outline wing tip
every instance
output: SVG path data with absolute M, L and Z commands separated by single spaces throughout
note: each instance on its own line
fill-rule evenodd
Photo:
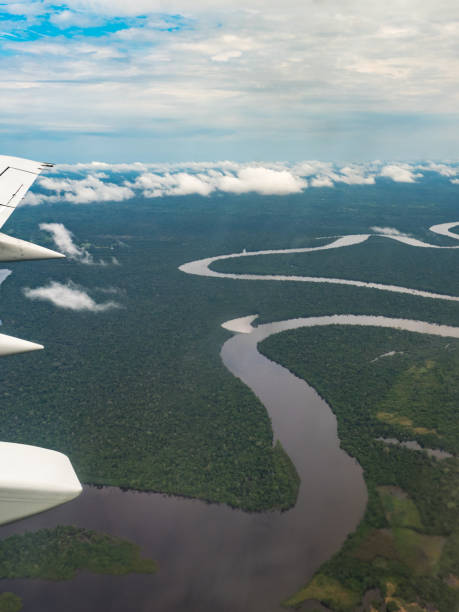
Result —
M 33 351 L 39 350 L 43 350 L 44 346 L 40 344 L 28 341 L 13 337 L 0 334 L 0 357 L 4 356 Z

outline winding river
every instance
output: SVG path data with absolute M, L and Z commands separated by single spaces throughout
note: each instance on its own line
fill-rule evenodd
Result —
M 144 554 L 160 561 L 160 571 L 154 576 L 131 575 L 123 577 L 99 576 L 83 572 L 70 582 L 56 583 L 24 580 L 2 581 L 2 590 L 11 590 L 23 596 L 27 609 L 54 611 L 121 612 L 132 611 L 203 612 L 272 612 L 280 609 L 279 603 L 307 580 L 323 561 L 330 557 L 359 522 L 365 508 L 366 491 L 360 466 L 340 449 L 335 417 L 325 402 L 306 383 L 260 354 L 257 349 L 258 343 L 273 334 L 289 329 L 327 325 L 362 325 L 393 328 L 459 339 L 459 328 L 403 319 L 348 315 L 310 317 L 255 326 L 253 315 L 224 323 L 224 327 L 235 333 L 223 346 L 221 356 L 226 367 L 252 389 L 265 405 L 271 418 L 275 438 L 279 439 L 295 465 L 302 481 L 298 501 L 291 511 L 249 514 L 220 505 L 157 494 L 123 492 L 118 489 L 85 487 L 81 498 L 43 514 L 0 528 L 0 537 L 59 524 L 73 524 L 112 533 L 139 543 Z M 458 300 L 459 297 L 436 294 L 400 287 L 339 279 L 222 274 L 208 268 L 217 259 L 280 252 L 265 251 L 216 257 L 180 266 L 184 272 L 209 276 L 312 282 L 334 282 L 414 294 L 424 298 Z M 332 244 L 312 249 L 296 249 L 281 252 L 303 252 L 348 246 L 368 239 L 370 235 L 337 238 Z M 427 244 L 405 236 L 391 235 L 386 237 L 419 247 L 446 248 Z M 431 227 L 436 233 L 456 238 L 449 230 L 459 222 Z

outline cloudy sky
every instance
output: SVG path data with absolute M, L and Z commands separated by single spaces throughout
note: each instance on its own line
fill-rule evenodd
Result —
M 2 153 L 65 163 L 98 159 L 110 162 L 170 162 L 232 159 L 239 162 L 309 159 L 351 161 L 377 159 L 388 160 L 459 159 L 459 4 L 451 0 L 388 0 L 379 3 L 354 0 L 128 0 L 71 0 L 57 4 L 43 0 L 0 3 L 0 76 L 2 91 L 0 98 Z

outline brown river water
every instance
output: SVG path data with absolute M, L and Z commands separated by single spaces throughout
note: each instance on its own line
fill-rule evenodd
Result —
M 223 344 L 221 357 L 228 370 L 248 385 L 264 404 L 271 418 L 275 439 L 279 439 L 294 463 L 301 479 L 300 493 L 296 506 L 287 512 L 246 513 L 216 504 L 158 494 L 123 492 L 118 489 L 86 487 L 78 499 L 68 504 L 34 517 L 0 528 L 0 537 L 59 524 L 72 524 L 102 531 L 139 543 L 144 555 L 156 559 L 161 567 L 156 575 L 102 576 L 81 572 L 74 580 L 56 583 L 38 580 L 2 580 L 2 590 L 11 590 L 24 598 L 24 611 L 69 612 L 79 611 L 92 612 L 274 612 L 280 610 L 280 602 L 306 582 L 322 563 L 338 550 L 346 537 L 356 526 L 364 512 L 367 496 L 360 466 L 340 448 L 335 417 L 328 406 L 308 384 L 259 353 L 256 344 L 274 333 L 301 327 L 312 327 L 335 324 L 386 327 L 447 337 L 459 338 L 459 328 L 408 320 L 366 316 L 337 315 L 292 320 L 258 326 L 250 333 L 238 333 Z
M 295 507 L 287 512 L 246 513 L 216 504 L 158 494 L 123 492 L 118 489 L 85 487 L 83 494 L 75 501 L 37 516 L 0 528 L 0 537 L 60 524 L 72 524 L 102 531 L 131 540 L 140 545 L 143 554 L 158 561 L 160 568 L 156 575 L 103 576 L 82 572 L 74 580 L 56 583 L 39 580 L 3 580 L 1 590 L 11 590 L 24 598 L 24 611 L 69 612 L 157 612 L 267 612 L 280 610 L 280 602 L 301 586 L 324 561 L 337 551 L 346 537 L 357 525 L 365 509 L 366 491 L 360 466 L 340 449 L 335 417 L 326 403 L 306 383 L 257 352 L 257 341 L 271 334 L 266 326 L 261 326 L 255 333 L 235 335 L 224 344 L 221 355 L 227 368 L 246 383 L 261 399 L 271 416 L 275 438 L 280 440 L 294 463 L 301 478 L 299 498 Z

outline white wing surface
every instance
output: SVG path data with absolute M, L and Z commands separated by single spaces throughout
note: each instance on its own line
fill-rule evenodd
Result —
M 82 490 L 81 485 L 68 458 L 61 453 L 55 451 L 33 446 L 4 442 L 0 442 L 0 463 L 2 467 L 0 473 L 0 525 L 41 512 L 71 500 L 78 496 Z
M 0 227 L 2 227 L 38 176 L 43 169 L 53 165 L 15 157 L 5 156 L 0 156 Z
M 48 167 L 52 167 L 52 164 L 42 163 L 20 158 L 7 156 L 0 156 L 0 228 L 4 225 L 42 170 Z M 0 233 L 0 261 L 11 261 L 40 259 L 61 258 L 63 255 L 49 249 Z
M 81 493 L 82 488 L 68 458 L 64 455 L 55 451 L 27 445 L 4 442 L 0 442 L 0 525 L 15 520 L 38 513 L 71 500 Z M 0 228 L 2 227 L 43 169 L 52 165 L 14 157 L 0 156 Z M 0 233 L 0 261 L 9 261 L 56 258 L 64 255 L 40 246 Z M 0 334 L 0 356 L 43 349 L 41 345 Z
M 43 169 L 53 165 L 20 158 L 0 155 L 0 227 L 2 227 Z M 0 233 L 0 262 L 41 259 L 60 258 L 64 257 L 61 253 Z M 41 345 L 0 334 L 0 356 L 42 349 Z

